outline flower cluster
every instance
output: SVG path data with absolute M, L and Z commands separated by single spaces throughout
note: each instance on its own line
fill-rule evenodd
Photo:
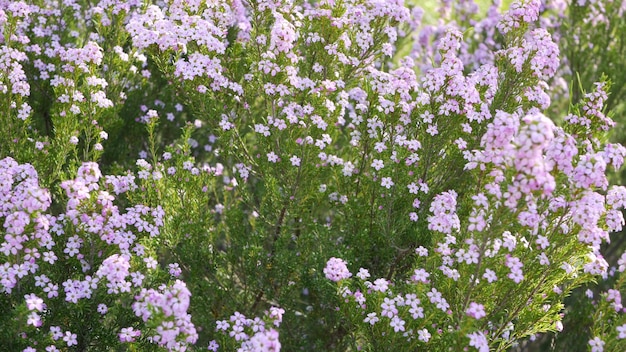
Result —
M 329 259 L 324 270 L 324 274 L 329 280 L 337 282 L 343 279 L 347 279 L 353 275 L 348 271 L 346 263 L 341 259 L 332 257 L 334 258 Z
M 133 312 L 145 322 L 152 320 L 154 315 L 161 316 L 154 332 L 148 335 L 148 339 L 154 343 L 164 347 L 171 351 L 185 351 L 187 345 L 195 343 L 198 338 L 194 324 L 191 321 L 191 316 L 187 312 L 191 295 L 184 282 L 177 280 L 171 287 L 161 286 L 159 290 L 149 289 L 144 289 L 139 293 L 133 306 Z
M 197 335 L 187 313 L 190 293 L 182 282 L 177 281 L 171 286 L 162 285 L 159 292 L 145 287 L 145 276 L 134 263 L 136 258 L 152 261 L 139 241 L 142 236 L 153 237 L 159 235 L 159 228 L 163 226 L 163 209 L 136 205 L 122 214 L 114 203 L 115 199 L 106 189 L 100 169 L 96 163 L 85 163 L 78 169 L 76 178 L 62 183 L 61 188 L 66 191 L 67 201 L 65 212 L 57 216 L 48 214 L 51 201 L 49 191 L 40 188 L 37 173 L 30 164 L 19 164 L 9 157 L 0 162 L 4 171 L 2 175 L 1 215 L 7 234 L 0 245 L 4 259 L 1 268 L 0 292 L 11 295 L 18 285 L 33 291 L 23 297 L 29 311 L 27 323 L 35 327 L 56 323 L 53 316 L 49 322 L 40 313 L 49 311 L 58 297 L 68 304 L 97 305 L 100 314 L 107 315 L 107 307 L 119 297 L 139 293 L 133 306 L 134 312 L 146 322 L 159 310 L 157 333 L 149 337 L 152 342 L 166 347 L 171 350 L 180 350 L 195 342 Z M 79 272 L 53 275 L 46 270 L 54 265 L 70 265 L 80 268 Z M 132 342 L 142 331 L 129 327 L 119 333 L 119 342 Z M 76 344 L 76 336 L 69 333 L 62 339 L 69 346 Z M 125 186 L 127 191 L 136 186 L 132 180 Z
M 226 333 L 235 341 L 238 346 L 238 351 L 247 352 L 278 352 L 281 348 L 281 344 L 278 339 L 278 332 L 274 329 L 279 327 L 282 321 L 283 314 L 285 313 L 284 309 L 272 307 L 265 314 L 263 319 L 256 317 L 253 319 L 246 318 L 243 314 L 236 312 L 228 320 L 217 321 L 216 331 Z M 219 345 L 216 341 L 212 341 L 209 345 L 209 350 L 213 351 L 217 351 Z M 273 325 L 273 327 L 269 327 L 265 325 Z

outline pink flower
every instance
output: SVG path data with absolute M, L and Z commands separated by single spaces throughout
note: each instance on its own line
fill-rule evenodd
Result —
M 66 342 L 68 347 L 70 347 L 73 345 L 77 345 L 77 335 L 68 331 L 66 331 L 64 336 L 63 337 L 63 341 L 65 341 Z
M 133 327 L 130 327 L 126 328 L 122 328 L 119 334 L 118 335 L 121 343 L 122 342 L 131 342 L 135 341 L 135 338 L 141 335 L 141 331 L 136 330 L 135 331 Z
M 27 294 L 29 295 L 25 295 L 26 302 L 28 310 L 36 310 L 40 312 L 44 310 L 45 308 L 45 304 L 43 303 L 43 299 L 42 299 L 38 297 L 34 294 Z
M 460 220 L 456 212 L 456 204 L 457 193 L 453 190 L 445 192 L 435 196 L 429 210 L 434 214 L 428 217 L 428 229 L 446 234 L 451 234 L 453 230 L 460 230 Z
M 473 302 L 472 301 L 466 311 L 467 315 L 476 319 L 480 319 L 486 316 L 485 310 L 484 309 L 484 305 Z
M 300 158 L 294 155 L 290 159 L 290 161 L 292 165 L 297 167 L 300 166 L 301 160 Z
M 344 260 L 338 258 L 332 257 L 328 261 L 323 271 L 327 278 L 332 281 L 337 282 L 343 279 L 351 278 L 352 274 L 348 271 L 347 264 Z
M 373 325 L 380 320 L 378 318 L 376 313 L 372 312 L 373 313 L 368 313 L 367 316 L 364 320 L 365 323 L 370 323 L 368 324 Z
M 591 352 L 603 352 L 604 350 L 604 348 L 605 342 L 598 337 L 596 337 L 592 339 L 587 343 L 591 346 Z
M 360 268 L 358 273 L 355 275 L 362 280 L 365 280 L 371 276 L 368 270 L 363 268 Z
M 270 329 L 270 330 L 258 332 L 250 338 L 249 342 L 250 350 L 254 351 L 265 352 L 276 352 L 280 351 L 281 347 L 279 340 L 279 334 L 275 329 Z
M 474 347 L 480 352 L 489 352 L 489 345 L 486 337 L 485 336 L 482 332 L 477 332 L 466 335 L 470 340 L 469 345 Z
M 431 336 L 431 335 L 427 329 L 420 329 L 422 330 L 418 330 L 418 338 L 420 341 L 427 342 L 430 340 Z
M 393 300 L 391 300 L 385 296 L 384 301 L 381 305 L 381 316 L 385 316 L 389 318 L 392 318 L 398 314 L 398 311 Z
M 384 188 L 390 189 L 394 184 L 394 183 L 390 177 L 383 177 L 381 182 L 381 186 L 386 187 Z
M 397 316 L 393 316 L 392 321 L 391 319 L 390 325 L 394 330 L 395 332 L 404 331 L 405 331 L 405 326 L 404 328 L 405 322 L 405 321 L 401 319 Z
M 617 327 L 618 335 L 618 339 L 626 339 L 626 324 L 624 324 L 622 325 Z
M 421 269 L 416 269 L 414 270 L 414 274 L 411 279 L 414 281 L 418 282 L 427 283 L 428 281 L 428 277 L 431 275 L 424 269 L 419 268 Z

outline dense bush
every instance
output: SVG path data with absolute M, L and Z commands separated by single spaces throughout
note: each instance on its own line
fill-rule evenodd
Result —
M 606 1 L 562 3 L 531 0 L 481 8 L 471 1 L 443 2 L 437 12 L 406 5 L 401 0 L 253 1 L 158 1 L 0 1 L 0 219 L 3 225 L 0 246 L 0 336 L 8 351 L 295 350 L 381 351 L 502 350 L 542 343 L 569 350 L 626 351 L 626 318 L 620 297 L 626 285 L 626 256 L 606 244 L 623 228 L 626 187 L 611 184 L 623 164 L 626 148 L 608 137 L 623 111 L 625 3 Z

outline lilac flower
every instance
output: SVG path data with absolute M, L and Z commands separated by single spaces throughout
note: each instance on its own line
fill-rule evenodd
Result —
M 593 339 L 589 340 L 588 344 L 589 344 L 591 348 L 591 352 L 603 352 L 604 350 L 604 348 L 605 342 L 598 337 L 594 337 Z
M 395 332 L 404 331 L 405 331 L 405 326 L 404 328 L 405 322 L 405 321 L 401 319 L 396 315 L 391 319 L 390 325 L 394 330 Z
M 428 250 L 422 246 L 419 246 L 419 247 L 415 249 L 416 254 L 421 257 L 425 257 L 428 256 Z
M 128 256 L 122 256 L 115 254 L 102 261 L 103 262 L 96 274 L 100 278 L 106 277 L 107 281 L 108 293 L 115 293 L 124 292 L 127 290 L 126 285 L 126 277 L 130 275 L 129 269 L 130 265 Z
M 617 327 L 618 337 L 616 338 L 621 339 L 626 339 L 626 324 L 622 325 Z
M 442 294 L 434 288 L 432 288 L 430 292 L 427 293 L 427 297 L 428 296 L 431 303 L 435 304 L 437 308 L 445 312 L 446 312 L 449 307 L 449 305 L 446 300 L 447 299 L 443 298 Z
M 146 264 L 146 267 L 149 269 L 154 269 L 156 268 L 158 263 L 157 262 L 154 258 L 148 257 L 147 257 L 143 259 Z
M 593 275 L 601 275 L 605 276 L 609 267 L 607 262 L 602 256 L 598 256 L 590 252 L 588 255 L 589 262 L 584 265 L 583 268 L 584 272 L 589 273 Z
M 140 336 L 141 335 L 140 331 L 136 330 L 135 331 L 133 327 L 130 327 L 126 328 L 122 328 L 118 336 L 120 340 L 120 342 L 134 342 L 136 337 Z
M 394 184 L 394 183 L 390 177 L 383 177 L 381 182 L 381 186 L 386 187 L 384 188 L 390 189 Z
M 520 27 L 523 23 L 529 23 L 537 21 L 541 2 L 537 0 L 531 0 L 524 2 L 513 2 L 508 12 L 503 15 L 503 17 L 498 25 L 498 29 L 505 34 Z
M 43 322 L 39 314 L 36 313 L 38 312 L 32 312 L 28 314 L 27 321 L 26 320 L 27 325 L 31 325 L 35 327 L 40 327 L 43 323 Z
M 393 300 L 391 300 L 385 296 L 384 301 L 381 305 L 381 316 L 385 316 L 389 318 L 392 318 L 398 314 L 398 311 Z
M 178 277 L 181 275 L 182 271 L 178 263 L 172 263 L 168 264 L 168 272 L 174 277 Z
M 57 340 L 63 337 L 63 333 L 60 327 L 58 326 L 51 326 L 50 328 L 50 332 L 52 339 L 56 341 Z
M 453 229 L 458 231 L 460 228 L 460 221 L 456 213 L 456 200 L 457 194 L 455 191 L 451 190 L 435 196 L 435 198 L 431 204 L 430 211 L 434 214 L 428 217 L 428 227 L 430 230 L 437 231 L 447 234 L 451 234 Z
M 426 283 L 428 282 L 428 278 L 430 275 L 426 270 L 422 269 L 415 269 L 414 274 L 411 278 L 414 281 L 419 282 Z
M 290 161 L 292 165 L 297 167 L 300 166 L 301 160 L 300 158 L 294 155 L 290 159 Z
M 416 301 L 410 304 L 409 313 L 410 313 L 412 318 L 415 319 L 424 318 L 424 308 L 418 305 L 420 304 L 419 300 Z
M 267 154 L 267 158 L 269 162 L 276 163 L 279 159 L 279 157 L 273 152 L 271 152 Z
M 494 271 L 490 269 L 486 269 L 484 275 L 483 273 L 483 278 L 484 278 L 490 283 L 491 283 L 497 280 L 497 277 Z
M 269 312 L 268 317 L 273 320 L 273 324 L 277 327 L 279 327 L 282 321 L 282 318 L 285 312 L 285 310 L 281 308 L 275 307 L 271 307 Z
M 613 289 L 608 289 L 606 298 L 607 302 L 612 302 L 611 306 L 614 308 L 617 313 L 621 312 L 623 308 L 622 303 L 621 295 L 620 291 Z
M 323 271 L 326 276 L 329 280 L 337 282 L 343 279 L 346 279 L 352 276 L 347 267 L 347 263 L 343 260 L 338 258 L 332 257 L 334 258 L 329 259 Z
M 248 345 L 251 351 L 268 352 L 276 352 L 280 351 L 281 347 L 279 340 L 279 335 L 277 331 L 273 329 L 256 333 L 255 335 L 251 337 Z
M 470 339 L 469 346 L 475 347 L 478 351 L 483 352 L 488 352 L 489 350 L 489 345 L 487 339 L 483 333 L 481 332 L 476 332 L 466 335 L 466 336 Z
M 218 351 L 219 347 L 219 345 L 215 340 L 211 340 L 208 346 L 208 350 L 211 351 L 215 352 Z
M 27 308 L 30 310 L 35 310 L 41 312 L 45 309 L 45 304 L 44 304 L 42 299 L 38 297 L 34 294 L 29 294 L 24 296 L 26 300 Z
M 369 288 L 373 290 L 374 291 L 382 292 L 386 292 L 389 286 L 389 282 L 386 279 L 382 278 L 378 278 L 380 279 L 376 279 L 374 282 Z
M 466 311 L 467 315 L 476 319 L 480 319 L 486 316 L 485 310 L 484 309 L 484 305 L 473 302 L 472 301 Z
M 216 324 L 216 331 L 223 330 L 225 331 L 226 330 L 229 328 L 230 328 L 230 324 L 226 321 L 217 321 Z
M 431 335 L 427 329 L 420 329 L 422 330 L 418 330 L 418 339 L 423 342 L 427 342 L 430 340 L 431 336 Z
M 360 268 L 358 273 L 355 275 L 362 280 L 366 280 L 367 279 L 371 276 L 368 270 L 363 268 Z
M 150 337 L 161 346 L 171 349 L 176 346 L 183 345 L 187 343 L 195 343 L 198 337 L 195 327 L 190 321 L 191 317 L 187 312 L 189 306 L 191 294 L 184 283 L 180 280 L 176 280 L 173 285 L 168 287 L 164 285 L 158 290 L 144 288 L 133 303 L 132 308 L 136 316 L 141 317 L 144 322 L 154 318 L 154 313 L 158 313 L 164 317 L 156 330 L 156 334 Z
M 508 256 L 505 262 L 506 266 L 510 269 L 510 273 L 507 276 L 516 283 L 520 283 L 524 278 L 523 273 L 521 269 L 523 266 L 519 258 Z
M 269 50 L 276 50 L 279 52 L 287 52 L 293 48 L 293 42 L 297 40 L 297 36 L 294 25 L 285 20 L 285 18 L 279 13 L 274 13 L 275 22 L 272 28 L 271 33 L 270 45 Z
M 364 320 L 365 323 L 370 323 L 368 324 L 373 325 L 380 320 L 379 319 L 376 313 L 374 312 L 371 313 L 368 313 L 366 318 Z
M 68 347 L 70 347 L 73 345 L 77 345 L 77 335 L 68 331 L 66 331 L 64 336 L 63 337 L 63 341 L 65 341 L 66 342 Z

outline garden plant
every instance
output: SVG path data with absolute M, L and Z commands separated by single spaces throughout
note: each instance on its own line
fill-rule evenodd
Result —
M 622 123 L 626 123 L 626 0 L 518 0 L 509 2 L 368 0 L 27 0 L 0 0 L 0 351 L 495 351 L 548 350 L 601 352 L 626 350 L 626 317 L 620 294 L 626 289 L 626 254 L 622 232 L 626 194 L 620 175 L 626 153 Z

